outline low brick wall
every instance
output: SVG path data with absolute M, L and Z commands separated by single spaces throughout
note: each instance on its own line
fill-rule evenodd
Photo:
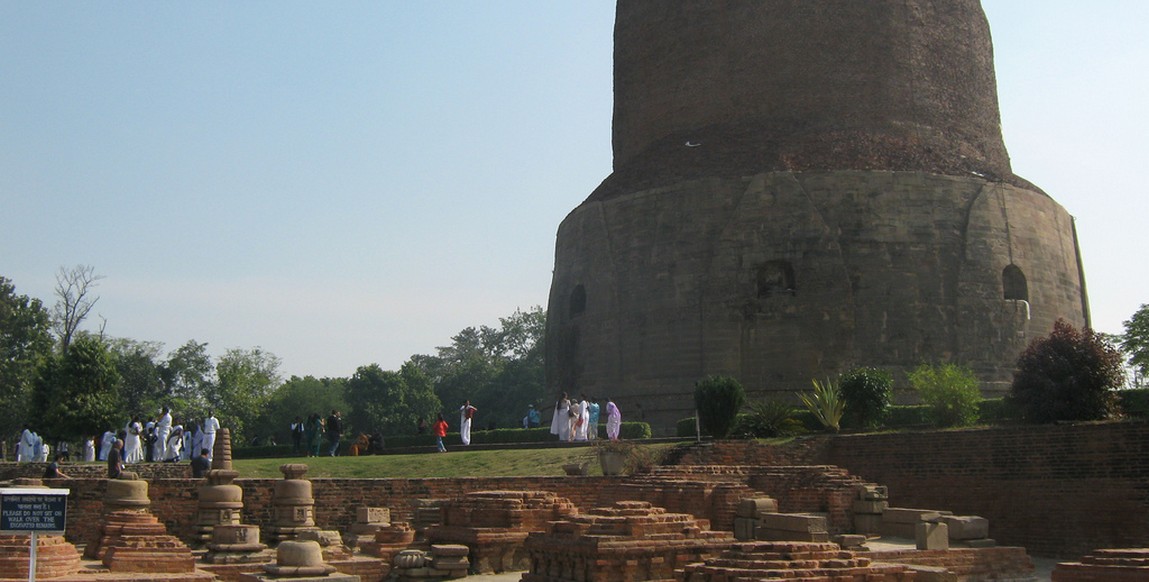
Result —
M 1073 559 L 1099 548 L 1149 547 L 1149 423 L 1142 421 L 1120 422 L 807 437 L 778 448 L 746 441 L 720 442 L 708 447 L 696 447 L 682 456 L 682 463 L 734 462 L 746 465 L 801 464 L 835 465 L 864 480 L 888 486 L 893 506 L 947 509 L 957 514 L 979 515 L 990 519 L 990 536 L 1002 544 L 1026 547 L 1034 555 Z

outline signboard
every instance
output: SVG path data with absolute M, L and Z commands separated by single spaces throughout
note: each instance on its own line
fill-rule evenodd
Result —
M 63 534 L 65 530 L 67 497 L 69 493 L 69 489 L 29 488 L 8 488 L 0 490 L 0 533 L 32 533 Z

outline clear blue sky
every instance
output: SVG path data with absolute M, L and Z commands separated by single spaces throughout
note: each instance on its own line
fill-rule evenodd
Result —
M 368 362 L 394 369 L 414 353 L 431 353 L 466 325 L 497 325 L 497 318 L 547 301 L 557 224 L 611 171 L 610 133 L 613 2 L 600 0 L 449 2 L 73 2 L 0 0 L 0 274 L 13 280 L 18 292 L 50 302 L 59 266 L 92 265 L 101 276 L 96 310 L 112 336 L 161 341 L 170 351 L 190 339 L 209 343 L 209 352 L 259 346 L 282 357 L 285 375 L 347 376 Z M 1113 333 L 1149 296 L 1146 151 L 1149 55 L 1149 1 L 984 0 L 994 36 L 1003 129 L 1015 172 L 1043 188 L 1077 218 L 1096 329 Z

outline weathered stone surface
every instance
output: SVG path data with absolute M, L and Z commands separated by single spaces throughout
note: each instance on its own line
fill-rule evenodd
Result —
M 916 523 L 915 530 L 915 538 L 917 550 L 945 550 L 949 548 L 949 541 L 948 528 L 945 523 L 925 522 Z
M 768 497 L 754 498 L 741 500 L 738 506 L 736 515 L 740 517 L 753 518 L 757 518 L 766 513 L 774 513 L 778 512 L 778 504 L 776 500 Z
M 944 515 L 940 517 L 940 521 L 948 526 L 949 538 L 952 541 L 965 541 L 979 539 L 988 538 L 989 534 L 989 521 L 983 517 L 975 516 L 962 516 Z
M 547 384 L 552 388 L 612 394 L 626 413 L 641 403 L 643 416 L 661 434 L 693 411 L 693 384 L 708 373 L 738 376 L 753 397 L 808 389 L 809 378 L 839 373 L 861 361 L 901 374 L 925 360 L 960 360 L 977 372 L 987 395 L 1006 391 L 1018 355 L 1032 338 L 1046 334 L 1060 317 L 1079 328 L 1089 322 L 1073 217 L 1044 193 L 1013 174 L 1001 139 L 988 24 L 976 0 L 835 0 L 813 4 L 781 0 L 720 4 L 695 0 L 684 2 L 619 2 L 615 39 L 614 172 L 558 228 L 547 322 Z
M 910 582 L 916 580 L 909 567 L 899 564 L 883 564 L 852 552 L 840 549 L 837 544 L 796 542 L 792 541 L 738 543 L 730 545 L 717 556 L 698 563 L 687 565 L 676 579 L 680 581 L 699 582 L 725 582 L 737 580 L 767 580 L 798 579 L 811 582 L 830 582 L 842 580 L 880 580 L 888 582 Z

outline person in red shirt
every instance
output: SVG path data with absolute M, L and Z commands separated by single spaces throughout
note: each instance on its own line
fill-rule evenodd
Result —
M 447 452 L 443 440 L 443 438 L 447 436 L 448 425 L 441 413 L 437 416 L 437 420 L 433 425 L 432 429 L 437 438 L 438 452 Z

